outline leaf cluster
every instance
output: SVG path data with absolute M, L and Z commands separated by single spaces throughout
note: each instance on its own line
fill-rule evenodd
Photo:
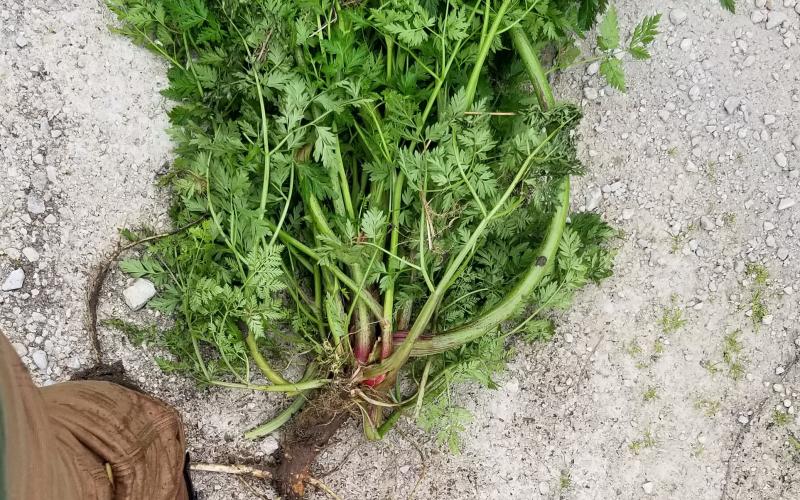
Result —
M 574 214 L 541 283 L 504 316 L 522 325 L 508 332 L 495 321 L 478 337 L 418 361 L 409 360 L 403 337 L 431 338 L 472 323 L 505 304 L 522 277 L 541 264 L 539 252 L 558 210 L 565 179 L 584 171 L 577 158 L 575 129 L 582 115 L 573 104 L 540 102 L 529 91 L 530 76 L 507 32 L 522 26 L 537 50 L 572 48 L 604 11 L 598 38 L 605 75 L 614 86 L 625 88 L 616 51 L 621 47 L 616 10 L 604 0 L 504 0 L 500 1 L 412 0 L 345 2 L 326 0 L 114 0 L 109 3 L 121 22 L 116 29 L 169 61 L 169 85 L 162 93 L 174 103 L 169 115 L 176 156 L 167 179 L 175 199 L 171 212 L 177 226 L 202 218 L 202 223 L 150 245 L 141 256 L 121 263 L 125 273 L 153 280 L 160 292 L 149 306 L 174 315 L 177 324 L 163 339 L 173 357 L 161 367 L 186 373 L 200 382 L 257 389 L 267 382 L 281 386 L 289 382 L 272 365 L 306 359 L 310 373 L 322 380 L 354 380 L 377 389 L 379 399 L 393 399 L 382 377 L 358 378 L 364 369 L 377 369 L 394 360 L 387 381 L 415 382 L 417 394 L 436 420 L 449 420 L 441 442 L 456 446 L 450 431 L 464 427 L 465 417 L 442 406 L 451 383 L 472 379 L 492 388 L 492 375 L 505 365 L 508 335 L 522 331 L 527 338 L 543 338 L 552 328 L 545 312 L 567 306 L 576 289 L 609 276 L 613 260 L 606 244 L 616 233 L 595 215 Z M 638 60 L 648 57 L 660 17 L 654 15 L 635 28 L 626 50 Z M 366 428 L 378 428 L 383 413 L 373 411 Z M 429 378 L 420 379 L 421 366 L 428 363 Z

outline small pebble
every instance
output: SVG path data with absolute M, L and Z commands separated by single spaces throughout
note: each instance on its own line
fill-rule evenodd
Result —
M 156 291 L 153 283 L 148 280 L 142 278 L 138 278 L 127 288 L 123 292 L 123 297 L 125 302 L 131 309 L 135 311 L 140 309 L 155 295 Z
M 796 202 L 793 198 L 784 198 L 779 201 L 778 208 L 779 211 L 785 210 L 795 206 Z
M 594 210 L 598 208 L 602 200 L 602 192 L 600 187 L 594 186 L 588 190 L 586 198 L 586 210 L 590 211 Z
M 774 10 L 769 13 L 767 20 L 766 29 L 770 30 L 774 29 L 782 25 L 788 19 L 786 14 L 781 11 Z
M 35 350 L 31 356 L 33 361 L 37 368 L 41 371 L 45 371 L 48 365 L 48 360 L 47 356 L 45 352 L 41 350 Z
M 11 344 L 14 349 L 19 357 L 22 357 L 26 355 L 28 351 L 26 346 L 25 345 L 21 343 L 16 342 Z
M 687 20 L 688 14 L 684 10 L 675 8 L 671 10 L 669 16 L 671 23 L 676 26 L 683 24 Z
M 39 253 L 33 248 L 29 247 L 25 247 L 24 249 L 23 247 L 22 253 L 26 258 L 27 260 L 31 262 L 35 262 L 39 260 Z
M 27 208 L 28 212 L 32 215 L 37 215 L 41 214 L 45 212 L 46 208 L 44 201 L 39 198 L 35 196 L 29 196 L 27 200 Z
M 739 98 L 734 97 L 730 97 L 725 100 L 724 105 L 725 110 L 729 114 L 733 114 L 738 108 L 740 104 Z
M 654 490 L 654 485 L 653 483 L 648 481 L 649 482 L 645 482 L 642 486 L 642 488 L 645 494 L 649 495 L 653 494 Z
M 748 417 L 744 415 L 740 415 L 737 420 L 738 420 L 739 423 L 745 425 L 749 423 L 749 421 Z

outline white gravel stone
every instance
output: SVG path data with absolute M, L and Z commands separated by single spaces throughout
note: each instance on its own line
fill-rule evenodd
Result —
M 21 35 L 17 37 L 16 36 L 15 42 L 17 46 L 17 47 L 22 48 L 26 47 L 28 45 L 28 41 L 24 38 L 25 37 Z
M 648 495 L 652 495 L 654 491 L 654 485 L 653 483 L 648 481 L 649 482 L 645 482 L 642 486 L 644 493 Z
M 587 194 L 586 199 L 586 210 L 589 211 L 595 210 L 599 207 L 602 200 L 602 192 L 600 188 L 596 186 L 590 188 Z
M 676 8 L 671 10 L 669 16 L 671 23 L 676 26 L 683 24 L 686 20 L 688 16 L 684 10 Z
M 276 437 L 272 435 L 269 435 L 259 441 L 259 450 L 268 456 L 273 454 L 279 447 L 279 443 Z
M 548 495 L 550 492 L 550 487 L 548 483 L 544 481 L 540 481 L 538 485 L 538 489 L 540 494 L 543 495 Z
M 28 351 L 27 348 L 24 344 L 17 342 L 11 344 L 14 349 L 19 357 L 22 357 L 26 355 Z
M 9 273 L 4 282 L 2 286 L 2 291 L 11 291 L 20 289 L 23 285 L 25 278 L 25 274 L 22 268 L 18 268 Z
M 40 257 L 39 254 L 34 248 L 30 247 L 27 247 L 23 248 L 22 253 L 26 258 L 29 262 L 34 262 L 38 261 Z
M 775 162 L 778 166 L 782 168 L 786 168 L 788 165 L 788 160 L 786 156 L 783 152 L 778 152 L 774 157 Z
M 783 385 L 779 383 L 775 383 L 772 387 L 774 392 L 779 393 L 783 393 L 784 391 L 784 387 Z
M 712 218 L 708 216 L 702 216 L 700 219 L 700 224 L 703 229 L 707 231 L 711 231 L 715 228 L 715 224 Z
M 37 368 L 41 371 L 45 371 L 48 365 L 48 360 L 47 356 L 45 352 L 41 350 L 34 350 L 31 356 L 34 363 Z
M 586 71 L 587 75 L 593 76 L 594 75 L 598 73 L 600 68 L 600 63 L 598 62 L 594 62 L 590 64 L 589 64 Z
M 132 285 L 127 288 L 123 291 L 123 297 L 125 302 L 131 309 L 135 311 L 140 309 L 155 295 L 156 291 L 153 283 L 148 280 L 141 278 L 139 278 L 134 281 Z
M 724 107 L 727 113 L 732 115 L 737 110 L 740 104 L 740 98 L 732 96 L 726 99 L 724 103 Z
M 35 196 L 29 196 L 27 200 L 27 209 L 29 213 L 33 215 L 37 215 L 41 214 L 45 212 L 46 208 L 44 201 L 39 198 Z
M 781 199 L 778 205 L 778 209 L 779 211 L 786 210 L 795 206 L 796 202 L 793 198 L 787 198 L 789 197 Z
M 596 89 L 592 87 L 585 87 L 583 93 L 584 91 L 584 97 L 589 100 L 595 100 L 597 99 L 599 95 L 597 89 Z
M 740 415 L 737 420 L 738 420 L 739 423 L 745 425 L 749 423 L 749 421 L 748 417 L 744 415 Z
M 783 11 L 774 10 L 769 13 L 766 26 L 767 29 L 770 30 L 774 29 L 780 26 L 787 21 L 788 17 Z

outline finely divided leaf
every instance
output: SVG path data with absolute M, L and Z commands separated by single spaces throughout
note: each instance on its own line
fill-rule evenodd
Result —
M 581 0 L 578 11 L 578 24 L 580 29 L 584 30 L 588 30 L 593 26 L 598 15 L 602 14 L 608 6 L 608 0 Z
M 624 91 L 626 90 L 624 72 L 621 61 L 613 57 L 602 62 L 600 68 L 600 72 L 611 86 L 619 90 Z
M 633 32 L 629 46 L 629 52 L 635 59 L 642 60 L 650 58 L 650 53 L 647 47 L 652 44 L 659 32 L 658 28 L 662 14 L 655 14 L 657 15 L 645 17 L 636 27 Z
M 612 6 L 608 10 L 598 29 L 598 43 L 601 49 L 607 51 L 611 51 L 617 49 L 620 43 L 619 29 L 618 26 L 618 16 L 616 8 Z
M 371 240 L 375 240 L 384 236 L 384 230 L 386 222 L 386 218 L 382 210 L 373 207 L 368 210 L 362 219 L 362 230 L 366 237 Z

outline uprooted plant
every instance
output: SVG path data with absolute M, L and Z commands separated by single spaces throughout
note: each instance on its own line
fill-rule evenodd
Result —
M 349 417 L 359 415 L 368 439 L 381 438 L 405 414 L 415 415 L 451 446 L 462 415 L 447 408 L 451 385 L 467 378 L 492 386 L 492 374 L 504 366 L 509 337 L 542 338 L 553 329 L 546 312 L 566 305 L 577 288 L 610 275 L 611 257 L 604 244 L 616 233 L 594 214 L 569 214 L 570 176 L 582 173 L 575 146 L 579 109 L 554 99 L 547 72 L 594 60 L 612 87 L 624 88 L 622 58 L 646 59 L 660 17 L 646 17 L 623 46 L 617 26 L 617 11 L 604 0 L 297 0 L 119 0 L 110 4 L 123 23 L 118 30 L 161 55 L 169 62 L 167 97 L 176 101 L 169 113 L 176 157 L 167 178 L 176 198 L 171 212 L 176 225 L 189 228 L 150 245 L 138 259 L 122 262 L 123 271 L 155 281 L 160 292 L 150 306 L 174 314 L 176 325 L 160 339 L 173 356 L 159 361 L 163 369 L 188 373 L 201 384 L 286 393 L 295 399 L 276 419 L 248 432 L 250 438 L 275 431 L 299 412 L 285 431 L 275 481 L 282 494 L 298 498 L 317 452 Z M 603 13 L 595 55 L 582 60 L 575 44 Z M 282 360 L 306 365 L 294 382 L 274 366 Z

